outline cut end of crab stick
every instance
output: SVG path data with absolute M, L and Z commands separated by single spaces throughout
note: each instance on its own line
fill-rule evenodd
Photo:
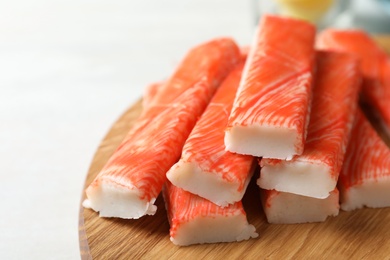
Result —
M 226 216 L 200 217 L 196 218 L 190 222 L 185 223 L 181 223 L 174 236 L 171 235 L 170 239 L 175 245 L 184 246 L 195 244 L 230 242 L 238 242 L 252 238 L 256 238 L 258 236 L 254 226 L 248 224 L 246 218 L 241 215 L 234 215 L 227 217 Z
M 266 158 L 291 159 L 294 155 L 302 153 L 306 136 L 309 116 L 313 72 L 315 55 L 314 48 L 315 28 L 309 23 L 299 20 L 266 15 L 261 19 L 258 29 L 255 34 L 254 41 L 250 48 L 240 84 L 234 102 L 225 133 L 225 141 L 226 149 L 232 152 Z
M 261 193 L 263 208 L 269 223 L 278 224 L 294 224 L 301 223 L 322 222 L 326 220 L 328 216 L 337 216 L 339 213 L 339 193 L 337 189 L 334 189 L 326 199 L 318 199 L 289 193 L 274 191 L 276 190 L 262 190 Z
M 352 133 L 352 137 L 347 149 L 346 155 L 340 175 L 338 185 L 340 191 L 341 205 L 341 209 L 348 211 L 364 207 L 390 207 L 390 149 L 380 137 L 360 110 L 358 111 Z
M 153 198 L 149 201 L 141 199 L 136 189 L 127 189 L 111 183 L 102 182 L 100 186 L 92 186 L 87 191 L 88 200 L 87 198 L 83 203 L 83 207 L 90 208 L 99 213 L 99 217 L 117 217 L 125 219 L 137 219 L 145 215 L 154 215 L 158 207 L 154 206 L 155 198 Z
M 348 189 L 340 188 L 341 198 L 341 209 L 345 211 L 349 211 L 365 207 L 376 208 L 390 207 L 390 177 L 380 180 L 369 180 L 364 183 L 352 187 Z
M 164 185 L 163 193 L 170 224 L 170 239 L 175 245 L 186 246 L 196 244 L 226 242 L 235 242 L 258 237 L 255 227 L 247 222 L 246 215 L 241 202 L 236 203 L 223 208 L 209 201 L 175 186 L 168 181 Z
M 238 181 L 226 181 L 220 175 L 213 172 L 208 172 L 201 169 L 198 163 L 179 160 L 180 161 L 169 170 L 166 177 L 176 186 L 206 199 L 220 206 L 225 207 L 228 205 L 241 200 L 245 192 L 249 182 L 253 174 L 254 167 L 250 167 L 250 166 L 254 164 L 249 161 L 242 161 L 241 163 L 246 163 L 249 167 L 244 167 L 246 172 L 246 179 L 244 179 L 244 185 Z
M 310 122 L 304 151 L 301 155 L 297 155 L 290 161 L 271 159 L 262 159 L 260 164 L 262 168 L 258 184 L 261 188 L 286 192 L 317 198 L 326 198 L 335 188 L 351 132 L 357 106 L 360 78 L 357 60 L 351 55 L 327 52 L 317 52 L 317 69 L 318 73 L 313 91 L 313 98 Z
M 225 150 L 224 141 L 224 131 L 241 76 L 241 74 L 244 63 L 242 61 L 228 76 L 221 85 L 195 126 L 185 144 L 182 152 L 181 159 L 167 172 L 167 177 L 173 184 L 190 192 L 196 194 L 213 202 L 218 205 L 223 206 L 241 200 L 254 170 L 254 161 L 253 157 L 229 152 Z
M 234 126 L 227 130 L 225 134 L 224 140 L 227 150 L 240 154 L 253 155 L 257 156 L 266 155 L 267 158 L 275 158 L 289 160 L 297 153 L 295 143 L 299 137 L 296 130 L 292 129 L 260 125 L 255 124 L 250 126 Z
M 292 162 L 286 161 L 262 160 L 260 164 L 262 166 L 260 177 L 257 181 L 258 186 L 264 189 L 270 190 L 274 189 L 278 191 L 291 193 L 321 199 L 328 197 L 330 192 L 333 191 L 337 183 L 337 179 L 332 177 L 330 173 L 330 169 L 327 165 L 319 163 L 303 161 L 304 162 L 296 161 Z

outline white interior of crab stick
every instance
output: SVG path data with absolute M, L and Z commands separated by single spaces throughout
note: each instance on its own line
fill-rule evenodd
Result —
M 141 200 L 137 191 L 138 190 L 133 190 L 125 189 L 112 183 L 101 182 L 101 184 L 96 186 L 93 188 L 90 187 L 87 192 L 88 198 L 83 202 L 83 206 L 87 208 L 91 208 L 99 213 L 99 217 L 117 217 L 127 219 L 137 219 L 144 215 L 154 215 L 158 207 L 154 206 L 155 198 L 150 201 Z
M 167 177 L 174 185 L 199 196 L 209 200 L 218 205 L 224 207 L 230 204 L 241 200 L 243 196 L 252 174 L 248 174 L 248 177 L 245 183 L 245 187 L 239 190 L 239 184 L 236 182 L 231 182 L 223 180 L 220 176 L 214 173 L 204 172 L 196 163 L 179 161 L 180 162 L 169 171 L 168 170 Z
M 345 189 L 340 186 L 341 208 L 342 210 L 349 211 L 361 208 L 365 207 L 363 206 L 374 208 L 390 207 L 390 178 L 385 178 L 387 179 L 369 180 L 365 181 L 363 184 L 350 187 L 349 189 Z
M 290 160 L 292 159 L 293 155 L 297 154 L 295 145 L 298 137 L 298 132 L 294 129 L 268 126 L 252 125 L 247 126 L 233 126 L 229 129 L 226 130 L 224 142 L 228 151 L 243 154 L 247 154 L 260 157 L 272 158 Z
M 294 162 L 280 161 L 279 163 L 273 164 L 263 164 L 261 170 L 260 177 L 257 181 L 257 183 L 261 188 L 269 190 L 274 189 L 278 191 L 285 192 L 322 199 L 328 197 L 331 191 L 333 191 L 338 181 L 331 175 L 330 170 L 326 165 L 319 163 L 295 161 Z
M 200 216 L 188 222 L 180 224 L 177 230 L 175 237 L 170 238 L 173 243 L 177 245 L 185 246 L 193 244 L 213 243 L 224 242 L 231 242 L 247 240 L 251 238 L 256 238 L 258 235 L 253 225 L 247 223 L 246 216 L 242 214 L 237 215 L 223 216 Z
M 292 224 L 301 223 L 322 222 L 326 220 L 328 216 L 337 216 L 339 212 L 339 192 L 335 190 L 325 199 L 318 199 L 294 194 L 274 191 L 267 191 L 272 193 L 268 199 L 262 198 L 264 211 L 269 223 L 278 224 Z M 265 191 L 262 191 L 261 195 L 265 196 Z

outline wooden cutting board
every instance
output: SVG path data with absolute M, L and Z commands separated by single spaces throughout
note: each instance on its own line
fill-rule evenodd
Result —
M 163 201 L 160 196 L 156 202 L 158 209 L 156 215 L 143 217 L 137 220 L 128 220 L 109 218 L 99 218 L 97 213 L 89 209 L 84 209 L 80 203 L 79 226 L 80 250 L 82 259 L 227 259 L 288 259 L 292 258 L 299 259 L 390 259 L 390 208 L 380 209 L 363 209 L 350 212 L 340 211 L 339 216 L 329 218 L 323 223 L 284 225 L 268 224 L 261 208 L 258 191 L 252 181 L 243 200 L 247 213 L 249 222 L 255 226 L 259 234 L 258 238 L 236 243 L 227 243 L 196 245 L 185 247 L 177 247 L 169 241 L 169 226 Z M 94 157 L 86 178 L 85 188 L 90 184 L 132 126 L 142 110 L 142 104 L 140 100 L 126 111 L 112 127 L 100 145 Z M 390 52 L 390 37 L 378 37 L 378 42 Z M 83 190 L 81 202 L 86 198 Z

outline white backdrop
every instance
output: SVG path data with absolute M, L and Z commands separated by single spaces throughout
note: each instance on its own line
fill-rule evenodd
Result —
M 100 142 L 110 127 L 125 109 L 141 97 L 144 87 L 150 83 L 167 77 L 187 50 L 196 44 L 217 36 L 231 36 L 241 43 L 250 42 L 253 25 L 249 1 L 221 0 L 164 1 L 150 0 L 139 1 L 123 0 L 110 1 L 94 0 L 18 0 L 14 1 L 0 1 L 0 259 L 79 259 L 78 236 L 78 215 L 79 203 L 85 176 L 94 153 Z

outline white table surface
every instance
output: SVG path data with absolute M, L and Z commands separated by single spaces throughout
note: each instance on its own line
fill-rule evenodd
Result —
M 0 1 L 0 230 L 0 259 L 79 259 L 78 230 L 78 213 L 83 184 L 91 160 L 101 140 L 114 122 L 131 104 L 141 97 L 144 88 L 150 83 L 167 77 L 187 50 L 200 42 L 219 36 L 232 36 L 240 43 L 249 43 L 253 27 L 249 1 L 221 0 L 166 1 L 148 0 L 144 1 L 124 0 L 107 1 L 97 0 L 19 0 L 15 1 Z
M 252 37 L 254 17 L 250 0 L 170 0 L 166 1 L 148 0 L 116 0 L 112 1 L 94 0 L 25 0 L 7 1 L 0 1 L 0 210 L 0 259 L 79 259 L 78 234 L 78 213 L 83 184 L 91 160 L 101 140 L 114 122 L 128 107 L 141 97 L 144 89 L 148 84 L 167 77 L 189 48 L 201 42 L 220 36 L 232 36 L 240 44 L 248 44 Z

